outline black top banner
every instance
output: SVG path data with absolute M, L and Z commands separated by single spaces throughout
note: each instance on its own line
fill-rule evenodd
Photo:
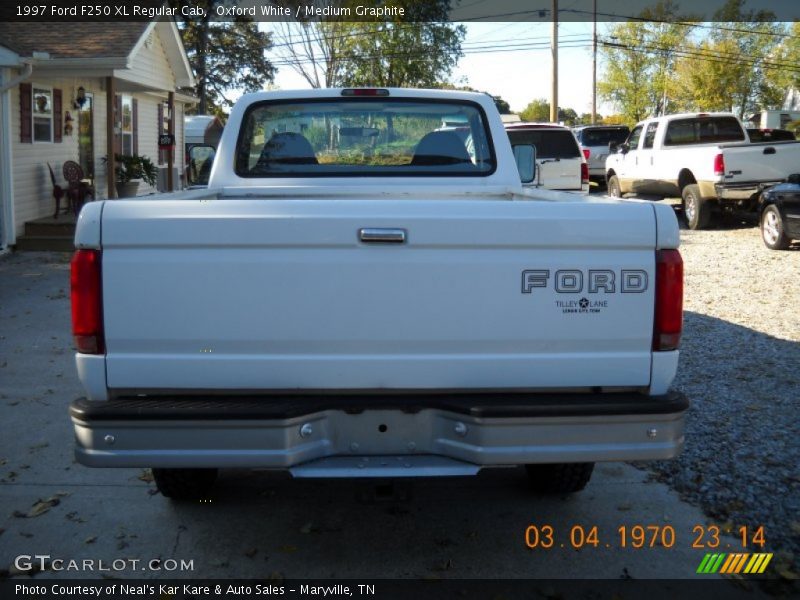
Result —
M 442 19 L 442 14 L 425 10 L 419 0 L 122 0 L 3 0 L 0 10 L 0 22 L 84 22 L 147 21 L 162 19 L 232 21 L 243 19 L 257 21 L 417 22 Z M 447 19 L 454 22 L 551 22 L 555 13 L 559 21 L 572 22 L 587 21 L 670 20 L 669 14 L 665 15 L 658 0 L 450 0 Z M 800 19 L 800 0 L 746 0 L 743 12 L 750 21 L 769 21 L 786 22 Z M 678 1 L 672 5 L 675 12 L 690 13 L 696 21 L 710 22 L 727 20 L 717 14 L 728 0 L 704 0 Z

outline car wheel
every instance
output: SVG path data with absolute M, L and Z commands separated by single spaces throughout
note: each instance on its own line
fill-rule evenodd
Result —
M 610 177 L 607 184 L 607 194 L 612 197 L 622 197 L 621 189 L 618 178 L 614 175 L 615 176 Z
M 761 217 L 761 232 L 764 243 L 769 249 L 776 250 L 782 250 L 788 248 L 790 240 L 785 233 L 781 216 L 779 211 L 775 205 L 769 205 L 764 210 Z
M 590 480 L 594 467 L 594 463 L 559 463 L 557 464 L 530 464 L 525 466 L 533 488 L 536 492 L 551 493 L 573 493 L 583 490 Z
M 711 207 L 710 203 L 702 198 L 700 192 L 700 187 L 696 184 L 687 185 L 683 190 L 682 195 L 682 204 L 684 215 L 688 228 L 693 230 L 704 229 L 709 225 L 711 216 Z
M 207 495 L 213 487 L 218 474 L 218 469 L 199 469 L 153 468 L 152 473 L 158 490 L 163 496 L 177 501 L 186 500 L 197 500 Z

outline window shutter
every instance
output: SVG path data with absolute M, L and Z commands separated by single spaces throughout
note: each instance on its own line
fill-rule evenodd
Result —
M 20 112 L 20 143 L 32 143 L 32 84 L 24 83 L 19 84 Z
M 133 98 L 132 101 L 132 139 L 133 153 L 138 155 L 138 102 L 136 98 Z
M 63 139 L 63 127 L 62 104 L 62 90 L 58 89 L 53 89 L 53 141 L 57 143 L 61 143 Z
M 114 102 L 114 143 L 113 145 L 115 154 L 122 154 L 122 137 L 121 133 L 122 119 L 122 99 L 120 95 L 115 95 Z
M 158 105 L 157 116 L 158 120 L 157 125 L 157 142 L 159 136 L 163 133 L 164 123 L 164 103 L 160 101 Z M 158 153 L 158 164 L 163 165 L 165 161 L 164 158 L 164 151 L 159 148 Z

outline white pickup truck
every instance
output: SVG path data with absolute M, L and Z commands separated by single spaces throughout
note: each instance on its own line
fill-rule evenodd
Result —
M 687 398 L 669 388 L 676 371 L 682 322 L 682 266 L 676 217 L 670 207 L 523 188 L 514 153 L 492 100 L 484 94 L 400 89 L 329 89 L 246 94 L 231 111 L 206 190 L 87 204 L 79 216 L 72 270 L 72 311 L 77 367 L 86 395 L 70 405 L 79 462 L 92 467 L 152 467 L 158 487 L 165 496 L 184 500 L 207 493 L 220 467 L 287 468 L 295 477 L 379 477 L 468 475 L 491 466 L 526 465 L 537 489 L 565 492 L 580 490 L 588 482 L 594 462 L 672 458 L 682 449 Z M 471 128 L 471 150 L 441 124 L 455 122 Z M 522 164 L 535 164 L 522 147 Z
M 685 219 L 690 229 L 702 229 L 710 223 L 713 209 L 717 207 L 735 207 L 752 210 L 758 206 L 758 197 L 763 189 L 783 181 L 800 168 L 800 143 L 791 141 L 751 143 L 743 125 L 734 115 L 727 113 L 694 113 L 673 115 L 645 120 L 634 127 L 625 143 L 606 159 L 606 179 L 609 196 L 621 196 L 628 193 L 645 196 L 668 197 L 681 197 Z

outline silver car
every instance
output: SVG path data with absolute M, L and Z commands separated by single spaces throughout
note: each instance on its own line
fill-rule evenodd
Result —
M 591 125 L 572 128 L 588 164 L 590 178 L 597 181 L 604 182 L 605 178 L 605 161 L 609 153 L 609 145 L 623 143 L 627 138 L 631 129 L 624 125 L 616 126 Z

